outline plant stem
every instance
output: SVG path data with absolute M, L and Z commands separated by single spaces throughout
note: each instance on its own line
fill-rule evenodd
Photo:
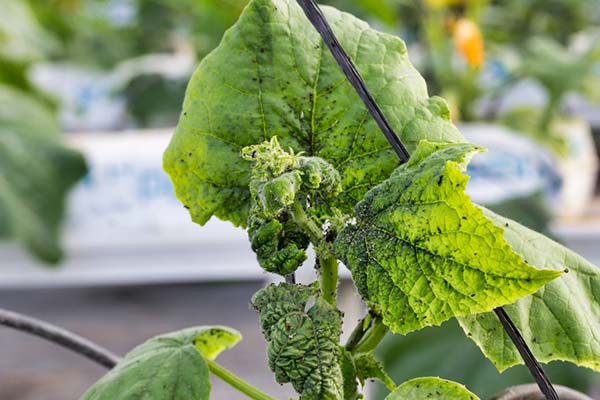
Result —
M 323 230 L 316 224 L 314 220 L 307 215 L 300 202 L 296 201 L 291 207 L 292 216 L 294 220 L 303 230 L 309 237 L 317 254 L 317 264 L 320 268 L 319 269 L 322 296 L 331 305 L 336 306 L 338 275 L 338 262 L 332 251 L 329 243 L 325 243 L 324 239 Z
M 368 315 L 361 319 L 360 319 L 352 332 L 349 337 L 345 345 L 346 350 L 351 351 L 355 348 L 362 339 L 369 328 L 365 329 L 364 327 L 366 319 L 370 316 Z
M 315 247 L 320 246 L 321 242 L 323 238 L 323 232 L 322 228 L 317 225 L 306 213 L 304 209 L 299 201 L 295 201 L 291 206 L 291 211 L 294 222 L 299 225 L 302 229 L 308 236 L 311 242 Z
M 257 388 L 251 385 L 228 370 L 211 360 L 206 359 L 206 362 L 211 373 L 212 373 L 219 378 L 250 398 L 256 400 L 275 400 L 275 399 Z
M 32 317 L 4 309 L 0 309 L 0 324 L 21 331 L 40 337 L 77 353 L 107 368 L 113 368 L 120 358 L 109 351 L 90 341 L 72 332 Z
M 350 351 L 353 353 L 364 353 L 369 352 L 375 349 L 384 338 L 390 329 L 387 326 L 383 324 L 383 321 L 381 317 L 374 318 L 370 329 L 363 340 Z
M 325 300 L 332 305 L 336 306 L 338 275 L 338 262 L 335 256 L 328 250 L 320 252 L 317 249 L 317 257 L 319 261 L 320 270 L 321 288 L 322 295 Z

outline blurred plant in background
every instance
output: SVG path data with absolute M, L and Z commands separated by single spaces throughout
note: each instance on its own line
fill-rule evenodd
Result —
M 596 67 L 600 61 L 600 35 L 588 34 L 587 41 L 578 47 L 574 42 L 568 48 L 550 38 L 541 36 L 532 38 L 527 41 L 518 65 L 513 73 L 515 79 L 533 79 L 543 87 L 547 96 L 545 105 L 538 107 L 530 106 L 514 108 L 501 116 L 504 123 L 514 129 L 529 135 L 543 145 L 550 148 L 560 155 L 568 154 L 568 143 L 563 132 L 557 131 L 556 122 L 567 117 L 562 108 L 566 95 L 570 93 L 577 93 L 593 101 L 600 95 L 600 77 L 596 72 Z
M 35 256 L 47 262 L 58 262 L 63 254 L 59 244 L 60 221 L 63 213 L 65 195 L 73 184 L 82 177 L 86 169 L 83 157 L 78 153 L 63 147 L 60 143 L 60 128 L 55 114 L 55 106 L 49 96 L 41 93 L 28 79 L 28 69 L 34 63 L 48 56 L 58 47 L 52 35 L 38 24 L 30 8 L 19 0 L 5 0 L 0 5 L 3 18 L 0 22 L 0 238 L 17 240 L 24 244 Z

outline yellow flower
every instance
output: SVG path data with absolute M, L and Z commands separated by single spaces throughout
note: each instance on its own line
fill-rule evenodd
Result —
M 465 59 L 468 65 L 474 68 L 480 68 L 484 63 L 485 59 L 483 38 L 477 25 L 472 21 L 466 18 L 462 18 L 457 20 L 454 26 L 453 38 L 456 49 Z

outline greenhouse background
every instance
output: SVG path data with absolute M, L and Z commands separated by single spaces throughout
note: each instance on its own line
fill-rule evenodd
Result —
M 277 385 L 268 368 L 256 313 L 247 306 L 254 291 L 275 279 L 259 268 L 244 231 L 214 218 L 204 227 L 191 223 L 188 213 L 174 195 L 172 185 L 162 166 L 162 155 L 176 126 L 187 83 L 200 60 L 217 46 L 224 31 L 235 22 L 247 2 L 243 0 L 6 0 L 0 1 L 0 239 L 0 306 L 44 319 L 74 331 L 120 354 L 149 337 L 195 324 L 221 324 L 235 327 L 245 334 L 236 354 L 224 353 L 222 363 L 276 396 L 293 395 L 290 387 Z M 600 193 L 598 161 L 600 146 L 600 4 L 595 0 L 341 0 L 323 1 L 367 20 L 374 28 L 400 36 L 407 44 L 411 60 L 427 81 L 430 92 L 448 99 L 452 118 L 468 139 L 489 149 L 489 156 L 472 160 L 468 192 L 473 200 L 551 236 L 600 266 Z M 379 354 L 397 382 L 421 375 L 438 375 L 462 382 L 480 396 L 489 396 L 508 386 L 532 381 L 525 367 L 514 367 L 500 375 L 474 344 L 465 338 L 454 321 L 405 336 L 388 336 Z M 0 400 L 76 399 L 105 372 L 102 368 L 38 339 L 0 328 Z M 576 388 L 600 400 L 600 374 L 555 361 L 546 368 L 553 382 Z M 343 270 L 340 301 L 347 321 L 357 320 L 363 312 L 347 271 Z M 23 199 L 14 197 L 15 176 L 31 172 L 36 178 Z M 233 399 L 242 397 L 220 382 L 213 381 L 215 399 Z M 2 140 L 2 135 L 12 129 L 21 135 L 22 141 Z M 42 164 L 48 157 L 56 162 L 56 170 L 45 170 Z M 44 210 L 38 220 L 29 214 L 28 206 Z M 383 399 L 382 388 L 373 383 L 369 391 Z M 64 210 L 60 200 L 65 192 L 68 198 Z M 39 194 L 50 186 L 48 198 Z

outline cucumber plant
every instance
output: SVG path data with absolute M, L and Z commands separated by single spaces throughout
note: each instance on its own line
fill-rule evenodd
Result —
M 454 318 L 500 371 L 522 362 L 520 354 L 493 311 L 503 306 L 503 315 L 510 316 L 537 359 L 546 362 L 561 360 L 600 371 L 600 270 L 556 242 L 473 203 L 464 192 L 469 178 L 464 171 L 470 159 L 484 149 L 467 142 L 450 120 L 447 104 L 440 98 L 428 96 L 425 82 L 409 61 L 405 45 L 400 39 L 371 29 L 365 22 L 333 8 L 322 7 L 325 16 L 411 157 L 401 163 L 299 6 L 293 0 L 252 0 L 216 49 L 202 61 L 189 83 L 180 122 L 164 157 L 164 167 L 172 179 L 177 195 L 196 223 L 204 224 L 214 216 L 246 229 L 261 268 L 286 280 L 259 290 L 251 299 L 268 345 L 267 358 L 278 382 L 291 384 L 302 400 L 347 400 L 363 398 L 362 387 L 367 379 L 379 379 L 391 392 L 386 399 L 476 399 L 476 395 L 462 385 L 435 377 L 418 378 L 396 385 L 372 353 L 387 333 L 404 334 Z M 240 340 L 240 333 L 228 327 L 204 326 L 157 337 L 133 350 L 83 396 L 83 400 L 148 399 L 209 399 L 211 373 L 225 381 L 253 400 L 274 399 L 217 364 L 214 357 Z M 340 262 L 350 269 L 357 291 L 369 309 L 343 345 L 340 341 L 343 317 L 336 300 Z M 316 254 L 317 281 L 305 285 L 295 283 L 294 272 L 307 261 L 307 249 L 312 246 Z

